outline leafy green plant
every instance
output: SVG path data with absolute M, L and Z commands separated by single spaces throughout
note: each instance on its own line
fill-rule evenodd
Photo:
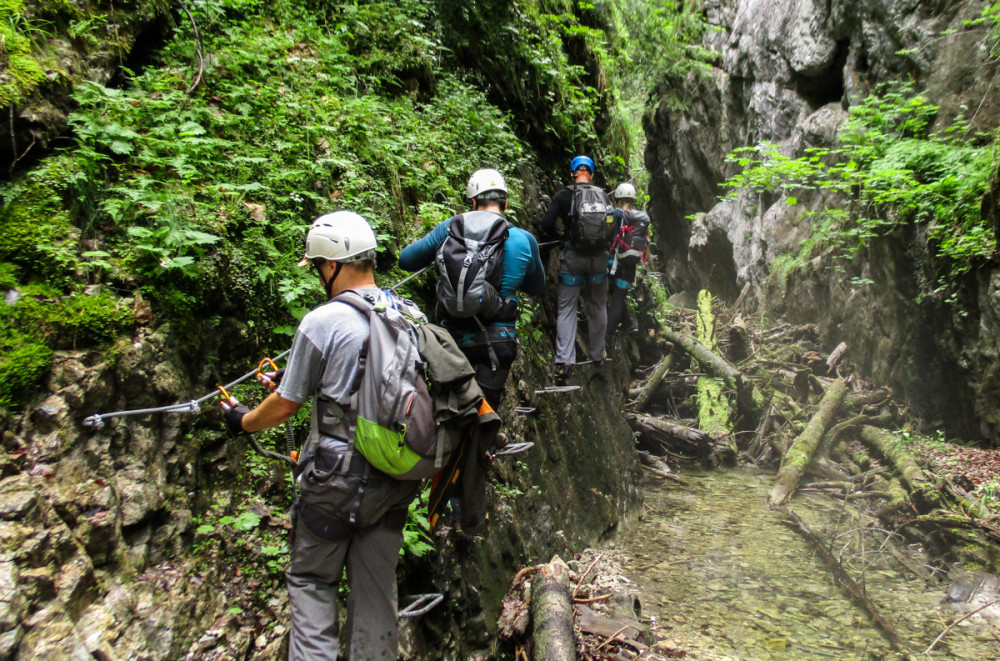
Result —
M 25 14 L 23 0 L 0 0 L 0 64 L 0 68 L 4 73 L 0 88 L 0 107 L 6 107 L 19 103 L 26 94 L 45 79 L 45 73 L 41 65 L 31 53 L 31 33 L 39 29 L 31 24 Z
M 992 148 L 979 146 L 960 117 L 948 128 L 935 132 L 930 129 L 938 109 L 909 85 L 885 86 L 850 109 L 850 117 L 839 132 L 840 147 L 808 148 L 800 157 L 787 153 L 783 147 L 766 142 L 732 152 L 728 160 L 742 169 L 724 184 L 735 192 L 744 190 L 781 192 L 792 206 L 805 191 L 819 193 L 826 204 L 819 213 L 818 236 L 850 256 L 874 239 L 905 225 L 919 223 L 926 226 L 929 248 L 945 265 L 949 275 L 940 282 L 952 281 L 995 252 L 996 238 L 980 213 L 980 202 L 994 167 Z
M 408 516 L 403 531 L 403 540 L 399 555 L 404 556 L 408 555 L 419 558 L 434 550 L 433 542 L 429 536 L 430 530 L 427 518 L 427 505 L 430 487 L 426 487 L 420 497 L 411 502 L 408 508 Z

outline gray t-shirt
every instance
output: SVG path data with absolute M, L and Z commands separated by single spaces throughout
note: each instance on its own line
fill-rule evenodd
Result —
M 350 403 L 351 387 L 358 373 L 360 352 L 369 335 L 368 319 L 360 312 L 346 304 L 331 301 L 307 313 L 298 326 L 284 374 L 277 391 L 280 396 L 291 401 L 302 403 L 309 398 L 321 394 L 325 397 L 345 406 Z M 372 294 L 380 298 L 385 296 L 379 289 L 372 287 L 355 290 L 362 294 Z

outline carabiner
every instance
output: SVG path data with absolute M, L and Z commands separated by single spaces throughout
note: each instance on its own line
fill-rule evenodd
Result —
M 263 357 L 258 365 L 257 372 L 257 376 L 259 380 L 263 375 L 263 368 L 265 363 L 269 364 L 273 371 L 277 371 L 278 368 L 274 361 L 268 357 Z
M 220 398 L 222 398 L 226 404 L 231 404 L 231 397 L 224 387 L 220 385 L 221 386 L 217 386 L 219 393 Z

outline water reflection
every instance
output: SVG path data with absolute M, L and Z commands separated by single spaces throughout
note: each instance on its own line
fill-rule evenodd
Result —
M 649 478 L 646 485 L 646 510 L 644 518 L 615 542 L 627 559 L 624 573 L 636 583 L 641 595 L 644 617 L 653 621 L 655 636 L 688 653 L 687 659 L 806 661 L 814 659 L 863 660 L 900 658 L 864 611 L 833 583 L 832 575 L 803 538 L 782 524 L 783 514 L 768 507 L 767 494 L 773 483 L 773 475 L 737 470 L 687 475 L 694 487 L 687 488 Z M 838 531 L 833 552 L 850 565 L 856 581 L 862 574 L 868 597 L 877 603 L 907 643 L 914 658 L 943 659 L 1000 659 L 1000 628 L 977 617 L 952 630 L 929 656 L 919 654 L 957 616 L 943 600 L 946 586 L 936 582 L 930 585 L 906 571 L 887 550 L 877 535 L 857 535 L 854 511 L 841 509 L 829 499 L 800 493 L 790 506 L 815 531 Z

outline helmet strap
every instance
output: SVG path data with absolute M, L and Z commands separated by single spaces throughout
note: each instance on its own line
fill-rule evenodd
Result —
M 327 299 L 328 300 L 332 298 L 332 290 L 334 282 L 340 273 L 343 266 L 343 262 L 335 262 L 336 266 L 333 275 L 327 280 L 324 276 L 320 264 L 317 264 L 314 260 L 313 264 L 316 269 L 323 284 Z

